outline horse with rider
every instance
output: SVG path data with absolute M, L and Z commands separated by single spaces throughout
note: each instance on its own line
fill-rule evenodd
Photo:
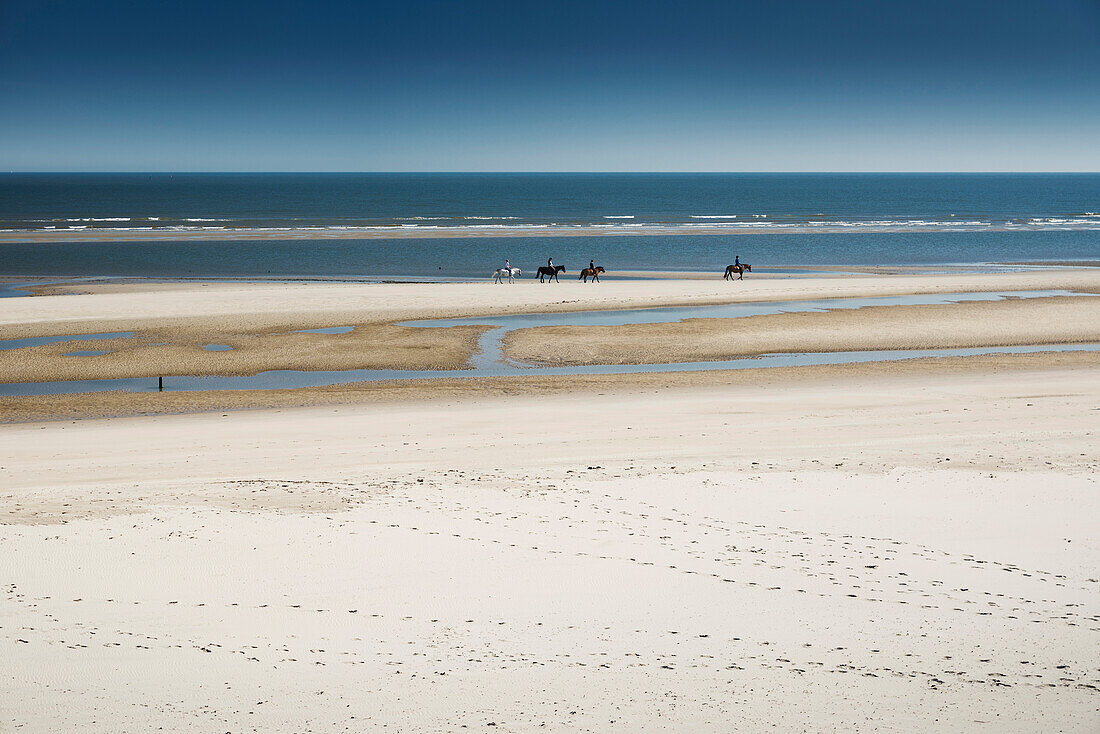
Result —
M 723 277 L 726 280 L 743 280 L 744 273 L 752 270 L 751 265 L 745 263 L 741 263 L 739 256 L 735 256 L 735 263 L 727 266 Z M 733 277 L 736 272 L 737 278 Z

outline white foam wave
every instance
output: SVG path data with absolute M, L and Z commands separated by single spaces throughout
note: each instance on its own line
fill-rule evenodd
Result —
M 636 217 L 633 215 L 606 215 L 602 218 L 607 219 L 633 219 Z
M 695 219 L 737 219 L 739 215 L 690 215 L 690 218 Z
M 521 217 L 513 216 L 417 216 L 410 217 L 395 217 L 393 221 L 449 221 L 454 220 L 473 221 L 517 220 Z

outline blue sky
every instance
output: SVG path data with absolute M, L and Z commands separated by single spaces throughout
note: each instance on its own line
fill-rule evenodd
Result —
M 85 171 L 463 171 L 625 171 L 1100 170 L 1100 0 L 863 2 L 600 2 L 423 2 L 157 2 L 0 0 L 0 170 Z

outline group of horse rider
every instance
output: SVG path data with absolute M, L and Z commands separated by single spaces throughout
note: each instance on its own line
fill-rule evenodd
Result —
M 554 268 L 552 257 L 549 257 L 547 263 L 547 268 L 553 270 Z M 512 267 L 510 263 L 510 259 L 506 259 L 506 262 L 504 268 L 507 271 L 511 271 Z M 595 270 L 594 259 L 590 260 L 589 269 Z
M 730 279 L 735 272 L 739 275 L 738 280 L 742 279 L 746 271 L 751 272 L 751 266 L 740 262 L 740 255 L 736 255 L 734 264 L 727 266 L 724 278 Z M 539 268 L 539 276 L 547 275 L 555 279 L 558 271 L 565 271 L 563 266 L 554 267 L 553 257 L 549 257 L 545 268 Z M 590 259 L 589 267 L 582 271 L 581 277 L 587 279 L 584 275 L 589 274 L 598 281 L 598 273 L 605 271 L 595 266 L 594 259 Z M 497 271 L 497 275 L 506 275 L 510 280 L 513 273 L 519 274 L 519 269 L 511 266 L 510 259 L 506 259 L 504 267 L 499 271 Z

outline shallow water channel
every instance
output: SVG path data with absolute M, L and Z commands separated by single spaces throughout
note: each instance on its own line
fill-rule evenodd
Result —
M 163 391 L 244 390 L 302 388 L 370 381 L 518 376 L 555 376 L 666 372 L 682 372 L 855 363 L 937 357 L 969 356 L 994 353 L 1015 354 L 1055 351 L 1100 351 L 1100 344 L 1066 344 L 914 350 L 884 350 L 772 354 L 715 361 L 630 365 L 592 365 L 555 367 L 532 365 L 507 359 L 502 350 L 503 337 L 510 331 L 541 326 L 619 325 L 674 322 L 692 318 L 737 318 L 760 315 L 862 308 L 872 306 L 937 305 L 961 302 L 1082 295 L 1060 289 L 1011 292 L 987 292 L 740 303 L 719 305 L 604 311 L 524 314 L 401 322 L 404 327 L 441 328 L 464 325 L 485 325 L 495 327 L 482 335 L 468 368 L 457 370 L 389 370 L 365 369 L 330 371 L 273 370 L 250 376 L 164 376 Z M 147 392 L 159 390 L 157 377 L 0 384 L 0 396 L 22 396 L 107 391 Z M 0 340 L 0 351 L 62 341 L 130 337 L 132 331 L 107 334 Z M 332 327 L 304 331 L 332 334 L 346 333 L 355 327 Z

